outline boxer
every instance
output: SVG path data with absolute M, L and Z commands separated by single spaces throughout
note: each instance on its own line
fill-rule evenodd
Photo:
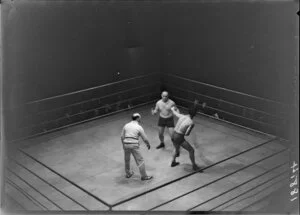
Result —
M 161 95 L 161 99 L 157 102 L 155 107 L 156 108 L 152 109 L 152 115 L 154 115 L 158 113 L 159 111 L 159 118 L 158 122 L 159 132 L 159 137 L 160 143 L 156 148 L 158 149 L 163 148 L 165 147 L 164 138 L 164 133 L 166 126 L 168 129 L 171 137 L 174 131 L 174 123 L 173 114 L 171 110 L 172 107 L 175 107 L 175 102 L 170 99 L 169 98 L 169 94 L 167 91 L 163 91 Z
M 189 155 L 193 168 L 196 172 L 199 168 L 195 161 L 194 150 L 194 149 L 190 144 L 190 143 L 185 140 L 185 136 L 188 136 L 191 132 L 194 126 L 193 117 L 196 115 L 197 111 L 197 102 L 195 105 L 190 108 L 189 109 L 188 114 L 186 115 L 179 113 L 179 111 L 176 107 L 172 107 L 171 110 L 173 112 L 174 116 L 178 117 L 178 120 L 175 126 L 174 131 L 172 136 L 172 140 L 175 149 L 172 156 L 171 168 L 176 166 L 179 165 L 179 162 L 176 162 L 176 158 L 177 156 L 178 158 L 180 146 L 188 151 Z

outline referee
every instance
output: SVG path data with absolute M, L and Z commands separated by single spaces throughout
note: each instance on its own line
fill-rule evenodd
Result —
M 130 178 L 134 173 L 134 172 L 130 170 L 130 158 L 132 153 L 140 172 L 141 178 L 141 180 L 149 180 L 153 178 L 152 176 L 148 176 L 145 169 L 145 163 L 139 149 L 139 137 L 141 137 L 147 146 L 148 150 L 150 149 L 150 145 L 144 130 L 140 124 L 141 116 L 139 113 L 134 113 L 132 116 L 132 121 L 126 124 L 123 128 L 121 136 L 121 140 L 123 144 L 124 153 L 125 161 L 125 166 L 126 178 Z

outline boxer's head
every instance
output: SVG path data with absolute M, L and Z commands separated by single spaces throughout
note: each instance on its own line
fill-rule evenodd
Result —
M 132 120 L 140 122 L 141 119 L 141 115 L 138 113 L 134 113 L 132 116 Z
M 161 95 L 162 99 L 164 102 L 168 101 L 169 93 L 167 91 L 163 91 Z

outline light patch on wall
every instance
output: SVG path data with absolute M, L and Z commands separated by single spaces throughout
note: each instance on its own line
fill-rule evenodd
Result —
M 126 58 L 125 58 L 127 62 L 129 72 L 135 74 L 141 72 L 142 72 L 144 59 L 144 47 L 133 47 L 131 48 L 127 48 L 126 51 Z

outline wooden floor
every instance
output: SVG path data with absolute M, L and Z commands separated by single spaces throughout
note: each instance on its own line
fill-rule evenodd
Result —
M 7 208 L 17 210 L 72 210 L 125 211 L 129 210 L 146 211 L 185 211 L 189 210 L 204 211 L 212 210 L 221 211 L 260 210 L 255 204 L 288 183 L 289 178 L 289 152 L 286 148 L 284 142 L 273 136 L 258 133 L 207 117 L 199 115 L 195 119 L 196 125 L 191 135 L 187 139 L 195 149 L 196 162 L 204 169 L 203 173 L 194 173 L 187 153 L 183 148 L 179 158 L 180 166 L 170 168 L 171 155 L 173 148 L 167 131 L 166 134 L 166 148 L 158 150 L 154 147 L 159 144 L 157 132 L 157 117 L 150 114 L 150 106 L 146 106 L 93 121 L 32 139 L 9 145 L 7 162 L 6 181 Z M 147 172 L 155 178 L 150 181 L 141 181 L 134 159 L 130 159 L 135 175 L 131 178 L 126 180 L 124 170 L 124 158 L 120 135 L 122 127 L 129 121 L 133 112 L 139 112 L 142 116 L 142 125 L 149 138 L 152 149 L 148 151 L 143 143 L 140 149 L 145 159 Z

